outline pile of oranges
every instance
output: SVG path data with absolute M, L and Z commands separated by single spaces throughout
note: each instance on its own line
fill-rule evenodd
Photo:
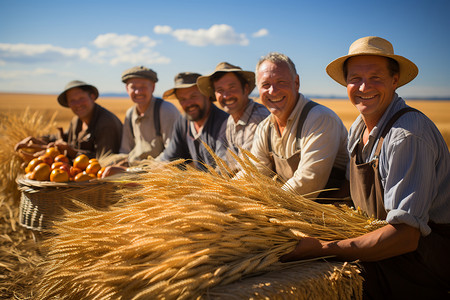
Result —
M 71 165 L 68 157 L 60 153 L 56 147 L 50 147 L 46 149 L 45 154 L 31 160 L 25 168 L 25 177 L 29 179 L 41 181 L 64 182 L 74 181 L 77 182 L 87 181 L 96 178 L 101 178 L 102 174 L 104 170 L 96 158 L 90 159 L 86 155 L 82 154 L 76 157 Z

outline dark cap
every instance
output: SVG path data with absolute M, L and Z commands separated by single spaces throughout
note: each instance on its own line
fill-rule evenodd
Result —
M 99 93 L 97 89 L 97 88 L 92 85 L 86 83 L 82 81 L 76 80 L 69 82 L 65 87 L 63 92 L 59 95 L 57 99 L 60 105 L 64 106 L 65 107 L 69 107 L 66 95 L 67 91 L 73 88 L 80 88 L 84 87 L 88 89 L 91 94 L 92 92 L 95 96 L 94 100 L 98 99 Z
M 148 79 L 154 82 L 155 84 L 158 80 L 157 75 L 158 74 L 151 69 L 150 69 L 143 66 L 135 66 L 123 72 L 121 77 L 122 81 L 122 82 L 126 83 L 127 80 L 131 78 L 143 78 Z
M 170 89 L 165 92 L 164 91 L 163 98 L 166 99 L 177 99 L 175 94 L 176 90 L 176 89 L 183 88 L 188 88 L 196 85 L 197 79 L 197 78 L 201 76 L 201 74 L 189 72 L 183 72 L 177 74 L 174 79 L 175 84 L 174 88 Z

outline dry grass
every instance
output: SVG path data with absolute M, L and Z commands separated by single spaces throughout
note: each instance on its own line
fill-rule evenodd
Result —
M 277 261 L 279 257 L 293 248 L 298 240 L 308 235 L 325 240 L 343 239 L 358 236 L 384 225 L 369 219 L 345 207 L 341 208 L 319 204 L 295 194 L 280 189 L 280 184 L 265 176 L 253 172 L 241 179 L 234 180 L 216 173 L 206 173 L 189 168 L 185 172 L 169 164 L 154 164 L 143 174 L 119 180 L 123 182 L 130 180 L 140 186 L 135 192 L 124 190 L 122 197 L 122 202 L 106 212 L 100 212 L 90 209 L 67 216 L 66 220 L 57 223 L 54 231 L 57 236 L 47 240 L 46 244 L 50 250 L 44 266 L 45 272 L 38 287 L 39 299 L 67 298 L 82 299 L 194 299 L 213 287 L 232 283 L 244 277 L 275 270 L 279 271 L 296 263 L 282 264 Z M 339 277 L 343 284 L 336 289 L 360 291 L 360 280 L 356 272 L 348 278 Z M 310 286 L 311 294 L 322 295 L 321 288 L 331 289 L 330 277 L 320 276 L 318 280 L 322 285 Z M 244 169 L 250 170 L 255 167 L 244 162 Z M 304 266 L 303 272 L 308 273 L 308 268 Z

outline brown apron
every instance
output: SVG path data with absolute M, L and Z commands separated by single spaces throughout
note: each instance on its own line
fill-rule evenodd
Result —
M 450 281 L 448 269 L 450 265 L 449 255 L 450 247 L 450 228 L 448 224 L 435 224 L 430 221 L 429 226 L 433 229 L 430 235 L 420 238 L 417 250 L 412 252 L 375 262 L 362 262 L 362 274 L 365 280 L 363 290 L 364 298 L 372 299 L 447 299 Z M 408 107 L 397 112 L 388 122 L 382 132 L 372 161 L 368 163 L 357 164 L 356 155 L 362 148 L 362 141 L 352 151 L 350 163 L 350 185 L 351 197 L 354 203 L 355 207 L 359 207 L 369 215 L 382 220 L 386 219 L 387 213 L 384 206 L 384 192 L 379 173 L 379 157 L 384 138 L 396 120 L 405 113 L 412 111 L 420 112 L 412 108 Z
M 294 154 L 288 158 L 282 158 L 274 153 L 271 144 L 271 127 L 269 127 L 268 138 L 269 157 L 272 162 L 274 172 L 285 181 L 289 180 L 294 174 L 298 167 L 301 157 L 301 152 L 300 141 L 302 129 L 304 123 L 310 110 L 319 104 L 310 100 L 303 108 L 297 125 L 296 140 L 296 150 Z M 347 181 L 345 177 L 345 170 L 343 170 L 333 167 L 331 171 L 329 179 L 324 189 L 328 189 L 337 188 L 341 189 Z M 319 194 L 318 198 L 344 198 L 347 196 L 345 192 L 341 192 L 344 190 L 338 192 L 334 191 L 326 191 Z
M 374 217 L 381 220 L 386 219 L 387 213 L 384 206 L 384 189 L 380 179 L 379 168 L 379 157 L 384 139 L 394 123 L 396 122 L 401 115 L 410 111 L 418 111 L 409 107 L 397 112 L 387 123 L 381 134 L 377 147 L 375 151 L 373 160 L 367 163 L 358 164 L 357 159 L 357 153 L 361 152 L 363 147 L 362 136 L 365 130 L 363 130 L 360 141 L 351 154 L 350 163 L 350 191 L 352 200 L 356 208 L 359 207 L 362 211 L 366 212 L 369 217 Z

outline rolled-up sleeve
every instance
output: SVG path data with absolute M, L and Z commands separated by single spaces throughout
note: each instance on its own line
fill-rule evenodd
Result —
M 383 184 L 385 189 L 384 198 L 385 208 L 388 213 L 386 220 L 389 223 L 394 224 L 403 223 L 419 229 L 423 235 L 427 235 L 432 231 L 428 225 L 429 217 L 429 212 L 432 200 L 436 197 L 435 193 L 438 191 L 437 182 L 435 171 L 435 165 L 437 153 L 428 143 L 419 137 L 405 132 L 403 137 L 396 140 L 392 140 L 385 146 L 385 153 L 381 153 L 380 157 L 385 159 L 380 161 L 380 170 Z

